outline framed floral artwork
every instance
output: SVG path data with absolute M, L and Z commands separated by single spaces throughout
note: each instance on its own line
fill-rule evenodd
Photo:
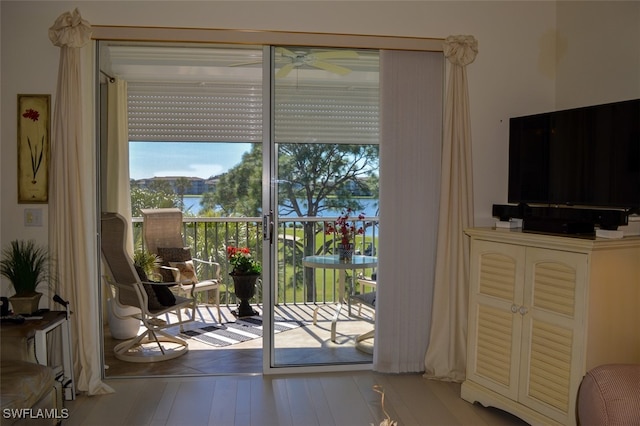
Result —
M 18 203 L 48 203 L 49 162 L 50 140 L 50 95 L 42 94 L 18 94 L 18 124 L 17 128 L 18 142 Z

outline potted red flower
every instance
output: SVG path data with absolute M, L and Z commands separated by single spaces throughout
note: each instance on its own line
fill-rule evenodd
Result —
M 247 247 L 237 247 L 229 246 L 227 249 L 227 256 L 232 267 L 231 275 L 259 275 L 261 272 L 261 264 L 253 257 L 249 248 Z
M 232 312 L 238 317 L 247 317 L 259 314 L 251 308 L 249 301 L 255 294 L 255 288 L 256 282 L 262 271 L 261 265 L 252 255 L 249 247 L 237 247 L 229 246 L 227 249 L 227 256 L 232 268 L 230 275 L 234 282 L 234 292 L 237 298 L 241 301 L 236 312 Z

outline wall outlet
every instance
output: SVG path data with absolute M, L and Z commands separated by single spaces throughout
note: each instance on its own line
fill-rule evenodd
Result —
M 42 208 L 38 208 L 34 209 L 24 209 L 24 225 L 32 227 L 40 227 L 43 225 L 42 220 Z

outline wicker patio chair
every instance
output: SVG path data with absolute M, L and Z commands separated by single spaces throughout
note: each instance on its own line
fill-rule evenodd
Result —
M 137 336 L 119 344 L 114 347 L 115 356 L 119 359 L 132 362 L 153 362 L 176 358 L 189 351 L 187 341 L 164 331 L 170 327 L 180 326 L 182 332 L 184 324 L 193 321 L 195 317 L 195 299 L 191 290 L 191 297 L 174 296 L 168 288 L 171 283 L 142 281 L 132 261 L 125 248 L 126 222 L 122 216 L 116 213 L 103 213 L 101 220 L 101 248 L 103 263 L 107 270 L 104 278 L 115 291 L 115 297 L 120 305 L 136 307 L 140 312 L 134 311 L 131 316 L 140 320 L 144 331 Z M 182 319 L 182 310 L 190 310 L 190 317 Z M 172 320 L 173 316 L 168 314 L 176 314 L 177 320 Z M 161 298 L 159 294 L 164 294 L 165 298 Z M 171 299 L 166 301 L 167 296 Z
M 214 301 L 218 314 L 218 322 L 221 323 L 220 300 L 221 270 L 219 263 L 192 257 L 191 251 L 184 243 L 182 233 L 183 218 L 181 210 L 174 208 L 161 208 L 159 209 L 142 209 L 143 221 L 143 237 L 146 250 L 159 256 L 162 260 L 162 265 L 159 271 L 164 281 L 169 282 L 177 281 L 181 283 L 173 288 L 180 294 L 186 294 L 193 288 L 195 293 L 213 291 Z

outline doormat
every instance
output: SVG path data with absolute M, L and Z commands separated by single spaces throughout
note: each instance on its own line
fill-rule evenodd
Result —
M 223 347 L 262 337 L 263 333 L 262 321 L 262 317 L 248 317 L 239 319 L 234 322 L 230 322 L 219 325 L 212 325 L 192 330 L 186 330 L 180 333 L 181 337 L 195 340 L 202 343 L 217 347 Z M 287 320 L 279 319 L 274 322 L 274 333 L 279 333 L 298 328 L 305 325 L 304 321 Z

